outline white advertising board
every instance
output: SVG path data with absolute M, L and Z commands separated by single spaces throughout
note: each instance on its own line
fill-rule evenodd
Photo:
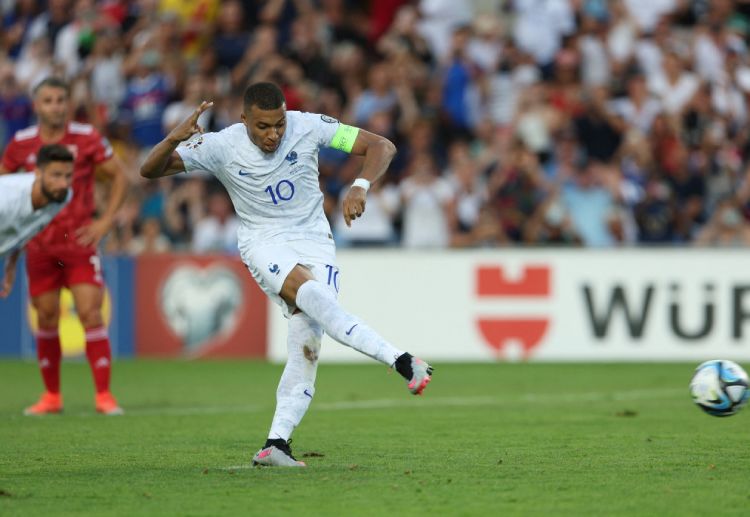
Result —
M 350 312 L 360 317 L 398 347 L 431 361 L 485 361 L 508 360 L 570 361 L 695 361 L 716 358 L 750 361 L 750 251 L 674 249 L 644 250 L 492 250 L 424 252 L 346 250 L 339 252 L 340 302 Z M 269 316 L 269 359 L 283 361 L 286 355 L 286 321 L 274 305 Z M 320 357 L 324 361 L 371 360 L 326 337 Z

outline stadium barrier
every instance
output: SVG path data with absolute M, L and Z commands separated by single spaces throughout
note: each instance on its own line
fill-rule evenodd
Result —
M 110 337 L 114 356 L 128 357 L 134 354 L 134 261 L 127 257 L 102 257 L 102 269 L 107 285 L 103 305 L 103 318 Z M 35 357 L 35 343 L 36 317 L 28 296 L 28 283 L 25 271 L 25 264 L 22 258 L 18 265 L 16 280 L 10 297 L 0 301 L 0 357 Z M 63 288 L 60 299 L 60 324 L 59 331 L 64 354 L 69 357 L 83 355 L 85 348 L 85 340 L 84 331 L 76 315 L 71 292 Z
M 262 358 L 266 356 L 268 306 L 265 296 L 255 283 L 240 260 L 234 257 L 216 256 L 154 255 L 135 258 L 125 257 L 108 257 L 103 260 L 102 268 L 107 287 L 103 310 L 114 355 L 120 357 L 177 357 L 190 358 L 213 357 L 251 357 Z M 0 325 L 4 330 L 0 336 L 0 356 L 33 358 L 35 354 L 33 337 L 35 316 L 29 301 L 24 266 L 19 264 L 19 271 L 11 298 L 0 301 Z M 62 290 L 60 336 L 64 354 L 68 357 L 81 356 L 85 349 L 84 332 L 78 321 L 69 291 Z
M 544 249 L 501 249 L 445 252 L 351 251 L 339 253 L 341 301 L 348 310 L 361 317 L 397 346 L 434 361 L 538 360 L 543 361 L 631 361 L 702 360 L 716 357 L 750 361 L 750 276 L 747 272 L 750 251 L 677 249 L 578 250 Z M 269 358 L 281 362 L 285 356 L 285 323 L 277 311 L 271 310 Z M 367 359 L 325 337 L 321 353 L 322 361 L 350 361 Z
M 254 281 L 242 262 L 236 257 L 217 256 L 153 255 L 139 257 L 136 261 L 136 355 L 142 356 L 182 357 L 189 358 L 216 357 L 266 357 L 268 304 L 266 297 Z
M 750 277 L 746 272 L 750 251 L 673 249 L 585 250 L 553 249 L 494 249 L 490 250 L 417 252 L 398 250 L 343 250 L 338 254 L 340 299 L 347 310 L 361 317 L 399 347 L 435 361 L 537 360 L 542 361 L 632 361 L 701 360 L 718 357 L 740 361 L 750 360 Z M 286 358 L 286 322 L 280 311 L 267 300 L 237 257 L 157 255 L 136 258 L 108 257 L 103 265 L 108 287 L 105 316 L 116 356 L 205 357 L 265 357 L 278 362 Z M 12 297 L 0 301 L 0 356 L 34 357 L 32 321 L 24 275 L 19 273 Z M 60 328 L 67 356 L 82 353 L 82 332 L 73 327 L 76 320 L 72 304 L 63 297 L 64 317 Z M 368 359 L 325 337 L 321 361 L 360 361 Z

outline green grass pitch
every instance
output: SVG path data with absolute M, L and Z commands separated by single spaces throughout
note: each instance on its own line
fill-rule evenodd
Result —
M 64 415 L 34 418 L 20 416 L 24 406 L 34 401 L 42 386 L 34 363 L 0 360 L 0 515 L 208 515 L 571 515 L 746 515 L 750 506 L 750 408 L 728 419 L 704 415 L 690 400 L 686 388 L 695 364 L 439 364 L 424 397 L 411 397 L 399 376 L 378 365 L 321 365 L 316 396 L 309 413 L 294 436 L 293 451 L 310 466 L 306 469 L 250 469 L 250 458 L 263 442 L 273 413 L 275 390 L 282 366 L 255 362 L 138 361 L 116 361 L 112 389 L 127 412 L 123 417 L 103 417 L 93 413 L 92 382 L 85 362 L 63 363 Z

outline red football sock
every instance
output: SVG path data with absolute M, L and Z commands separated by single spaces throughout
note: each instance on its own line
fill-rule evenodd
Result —
M 39 329 L 37 333 L 37 350 L 38 362 L 40 370 L 45 387 L 48 392 L 58 394 L 60 391 L 60 378 L 61 348 L 58 331 L 57 329 Z
M 110 382 L 111 356 L 110 345 L 106 329 L 103 327 L 95 327 L 97 328 L 87 329 L 85 334 L 86 340 L 86 353 L 92 372 L 97 393 L 100 393 L 109 391 Z

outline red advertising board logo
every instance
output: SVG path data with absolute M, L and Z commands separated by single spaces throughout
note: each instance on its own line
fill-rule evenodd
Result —
M 267 299 L 238 258 L 177 255 L 139 256 L 136 265 L 136 353 L 141 356 L 220 357 L 265 357 L 267 336 Z
M 549 266 L 528 266 L 524 268 L 522 276 L 517 280 L 509 280 L 501 266 L 479 266 L 476 272 L 476 296 L 481 299 L 524 298 L 540 298 L 545 299 L 551 297 L 551 273 Z M 550 319 L 535 317 L 482 317 L 477 320 L 478 328 L 486 343 L 502 356 L 505 348 L 511 341 L 518 341 L 522 347 L 522 357 L 527 358 L 532 355 L 533 351 L 541 342 L 549 327 Z

